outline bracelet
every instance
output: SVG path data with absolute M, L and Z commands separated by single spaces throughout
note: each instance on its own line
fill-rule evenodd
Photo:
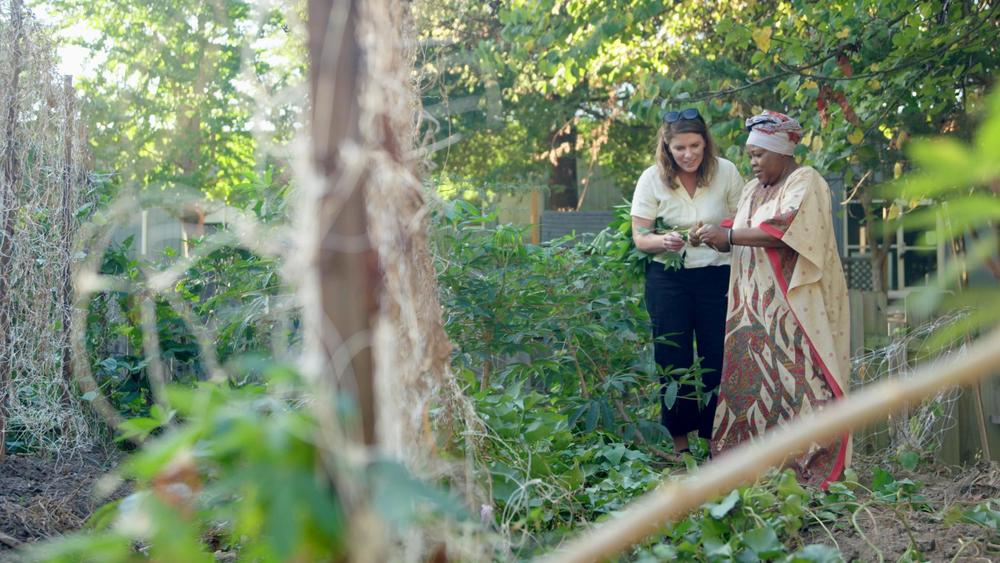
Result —
M 728 241 L 730 248 L 731 250 L 734 244 L 733 241 L 733 228 L 730 228 L 727 235 Z

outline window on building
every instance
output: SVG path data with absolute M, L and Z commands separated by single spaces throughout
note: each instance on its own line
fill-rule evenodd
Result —
M 900 228 L 894 234 L 887 258 L 887 272 L 890 297 L 904 297 L 911 289 L 924 285 L 934 277 L 944 256 L 943 241 L 937 240 L 933 232 L 926 234 L 907 232 Z M 856 264 L 862 272 L 849 272 L 849 286 L 864 289 L 871 289 L 870 267 L 863 265 L 864 259 L 871 254 L 871 245 L 864 230 L 864 210 L 860 202 L 850 202 L 844 206 L 842 218 L 846 244 L 844 249 L 846 262 L 850 264 L 849 268 Z M 875 206 L 881 206 L 886 209 L 885 202 L 876 202 Z M 866 276 L 870 276 L 868 280 L 861 279 Z

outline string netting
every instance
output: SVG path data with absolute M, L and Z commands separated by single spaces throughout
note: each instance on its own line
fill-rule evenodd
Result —
M 484 430 L 469 401 L 462 394 L 450 370 L 451 346 L 444 332 L 433 264 L 428 249 L 428 197 L 420 180 L 426 157 L 416 138 L 422 109 L 414 86 L 412 26 L 404 3 L 386 0 L 362 3 L 356 35 L 364 53 L 359 102 L 360 135 L 342 154 L 345 168 L 364 171 L 370 240 L 379 257 L 379 307 L 370 341 L 374 355 L 378 412 L 377 429 L 380 452 L 407 465 L 415 475 L 434 481 L 446 480 L 477 509 L 484 496 L 480 486 L 488 477 L 479 461 L 477 445 Z M 246 306 L 201 316 L 178 294 L 178 285 L 190 269 L 218 249 L 240 248 L 275 262 L 274 273 L 281 278 L 269 298 L 266 313 L 258 316 L 259 350 L 280 361 L 297 362 L 308 375 L 309 341 L 302 339 L 299 328 L 306 313 L 320 307 L 313 292 L 303 289 L 304 280 L 316 277 L 304 241 L 312 235 L 315 196 L 322 182 L 310 160 L 311 150 L 303 137 L 289 143 L 275 138 L 264 128 L 254 131 L 259 157 L 290 167 L 293 178 L 288 210 L 266 219 L 247 212 L 233 216 L 225 228 L 209 234 L 173 262 L 145 263 L 136 277 L 100 273 L 101 257 L 110 244 L 115 227 L 124 227 L 145 209 L 164 209 L 178 214 L 193 205 L 207 208 L 218 203 L 205 200 L 194 186 L 166 191 L 124 191 L 102 214 L 102 221 L 88 223 L 80 237 L 87 243 L 88 256 L 78 276 L 80 296 L 76 326 L 87 326 L 83 313 L 87 300 L 122 291 L 145 303 L 165 303 L 177 312 L 196 337 L 206 377 L 219 380 L 233 377 L 233 371 L 215 355 L 219 332 L 233 317 L 246 313 Z M 304 122 L 306 90 L 302 74 L 284 84 L 264 84 L 246 55 L 240 86 L 253 101 L 254 122 L 266 122 L 269 115 L 293 112 Z M 476 528 L 463 524 L 451 529 L 444 524 L 396 537 L 402 559 L 424 560 L 436 545 L 448 544 L 449 553 L 460 553 L 464 559 L 480 559 L 491 545 L 476 538 Z M 175 376 L 155 342 L 144 343 L 150 383 L 156 388 Z M 280 9 L 291 33 L 304 41 L 305 25 L 296 11 L 263 4 L 254 12 L 259 24 Z M 462 433 L 467 448 L 463 461 L 445 461 L 440 451 L 456 433 Z M 334 390 L 317 384 L 300 404 L 336 403 L 324 395 Z M 98 389 L 90 361 L 77 362 L 84 389 Z M 121 420 L 105 397 L 100 394 L 93 401 L 113 425 Z M 348 444 L 325 443 L 324 447 L 345 458 Z M 86 358 L 83 332 L 74 334 L 74 347 Z M 147 314 L 146 327 L 155 326 L 155 313 Z M 244 56 L 253 48 L 246 44 Z
M 889 377 L 905 378 L 912 374 L 915 367 L 953 355 L 963 353 L 967 344 L 964 336 L 958 335 L 943 343 L 938 342 L 940 335 L 966 315 L 964 311 L 956 311 L 906 330 L 898 329 L 892 334 L 888 345 L 865 352 L 852 360 L 852 389 L 857 389 Z M 962 392 L 960 387 L 943 388 L 931 398 L 889 416 L 885 424 L 872 427 L 855 435 L 855 452 L 868 452 L 882 456 L 910 452 L 927 452 L 940 450 L 944 435 L 957 424 L 956 412 L 957 402 Z
M 84 167 L 86 157 L 85 142 L 71 86 L 56 72 L 53 45 L 39 24 L 24 8 L 16 9 L 20 2 L 4 2 L 0 9 L 0 157 L 4 162 L 0 177 L 0 225 L 9 224 L 9 232 L 0 227 L 0 238 L 10 237 L 0 248 L 8 250 L 0 258 L 0 276 L 4 276 L 8 292 L 0 297 L 0 307 L 5 307 L 9 326 L 0 327 L 0 362 L 8 372 L 7 387 L 0 390 L 7 407 L 7 442 L 16 448 L 35 449 L 61 455 L 70 455 L 93 446 L 93 432 L 76 393 L 62 371 L 67 360 L 69 297 L 67 290 L 71 266 L 77 256 L 74 244 L 80 216 L 85 214 L 88 180 Z M 21 11 L 20 19 L 12 15 Z

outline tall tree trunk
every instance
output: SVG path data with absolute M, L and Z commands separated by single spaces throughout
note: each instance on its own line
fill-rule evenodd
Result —
M 8 417 L 8 401 L 11 388 L 11 350 L 12 307 L 9 283 L 10 269 L 13 246 L 13 230 L 17 189 L 21 181 L 18 154 L 18 99 L 23 47 L 23 17 L 22 0 L 11 0 L 10 7 L 11 12 L 12 54 L 13 70 L 9 88 L 6 93 L 4 134 L 6 142 L 6 151 L 0 158 L 0 223 L 0 460 L 4 460 Z
M 547 208 L 555 210 L 575 210 L 578 203 L 577 180 L 577 162 L 576 153 L 577 131 L 575 126 L 567 125 L 552 135 L 550 149 L 550 161 L 552 165 L 549 182 L 550 194 Z
M 360 418 L 360 435 L 365 444 L 372 445 L 376 442 L 373 364 L 370 343 L 372 319 L 376 306 L 377 260 L 368 235 L 366 200 L 366 172 L 345 161 L 345 148 L 361 144 L 359 132 L 359 92 L 363 67 L 362 53 L 356 37 L 360 1 L 356 0 L 309 0 L 309 41 L 312 112 L 313 159 L 323 178 L 323 188 L 315 207 L 316 245 L 310 264 L 317 277 L 321 325 L 314 328 L 325 359 L 324 377 L 333 377 L 332 385 L 355 398 Z
M 182 136 L 175 138 L 177 159 L 187 188 L 201 190 L 207 187 L 197 178 L 202 161 L 203 140 L 205 133 L 201 130 L 202 118 L 202 105 L 206 103 L 209 78 L 216 71 L 219 47 L 207 39 L 206 24 L 207 15 L 199 11 L 194 31 L 200 56 L 197 75 L 191 87 L 191 92 L 177 114 L 178 130 Z M 200 201 L 192 201 L 185 204 L 178 217 L 183 233 L 183 252 L 186 257 L 190 251 L 190 239 L 204 236 L 205 211 Z

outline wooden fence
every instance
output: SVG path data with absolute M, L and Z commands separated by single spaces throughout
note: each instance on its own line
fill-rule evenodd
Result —
M 938 405 L 924 416 L 937 416 L 938 420 L 922 422 L 933 426 L 936 457 L 939 461 L 954 465 L 970 464 L 987 457 L 1000 461 L 1000 378 L 987 378 L 975 385 L 937 397 Z M 904 375 L 915 362 L 912 357 L 923 352 L 905 345 L 892 346 L 923 323 L 920 319 L 908 316 L 903 304 L 890 303 L 883 293 L 850 289 L 849 294 L 851 318 L 851 354 L 855 361 L 854 385 L 858 386 L 882 377 Z M 920 416 L 916 405 L 892 418 L 875 424 L 856 434 L 856 446 L 860 454 L 881 454 L 898 443 L 896 435 L 899 425 L 908 424 L 911 417 Z M 871 364 L 865 362 L 865 358 L 877 357 L 880 353 L 884 355 L 880 373 L 874 373 Z

